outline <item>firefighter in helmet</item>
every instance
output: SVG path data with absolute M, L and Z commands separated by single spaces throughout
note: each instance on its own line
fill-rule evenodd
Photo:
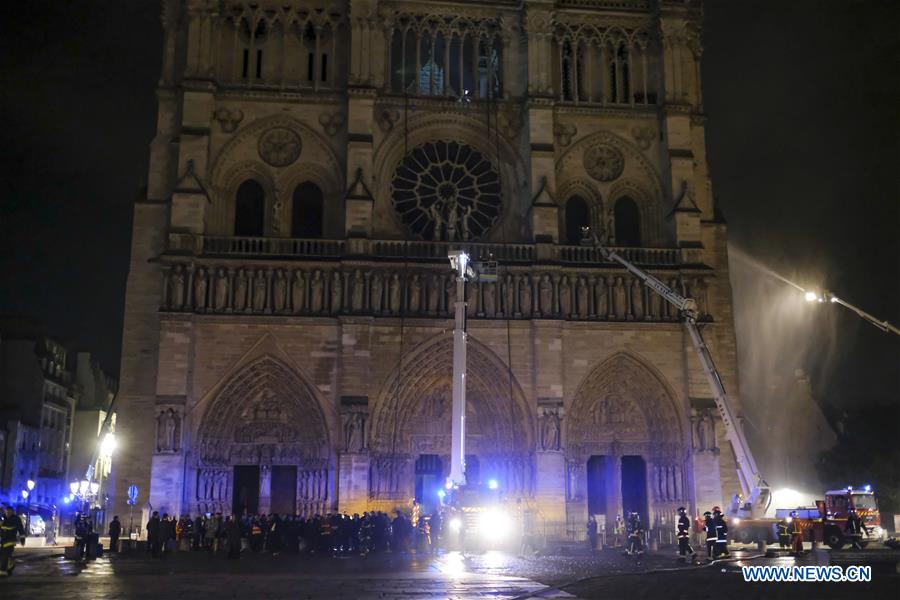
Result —
M 790 523 L 793 519 L 789 516 L 782 518 L 776 525 L 777 534 L 779 545 L 781 549 L 788 549 L 790 546 L 791 536 L 789 531 Z
M 709 510 L 703 513 L 704 521 L 703 527 L 705 535 L 707 554 L 707 559 L 710 561 L 714 560 L 714 555 L 716 539 L 716 531 L 712 513 Z
M 686 556 L 690 555 L 692 558 L 696 554 L 690 544 L 690 519 L 686 516 L 686 507 L 678 507 L 678 518 L 676 528 L 676 534 L 678 539 L 680 560 L 684 561 Z
M 25 542 L 25 530 L 20 519 L 11 506 L 8 506 L 0 517 L 0 577 L 11 575 L 14 567 L 13 554 L 16 544 L 20 542 L 23 546 Z
M 723 514 L 720 508 L 717 506 L 713 508 L 713 517 L 716 535 L 715 552 L 716 557 L 722 556 L 727 558 L 729 555 L 727 545 L 728 541 L 727 539 L 728 527 Z
M 864 548 L 861 543 L 863 531 L 868 536 L 869 532 L 862 520 L 856 512 L 855 508 L 850 507 L 848 513 L 848 518 L 845 528 L 845 532 L 851 540 L 852 548 L 860 550 Z
M 628 531 L 628 540 L 626 553 L 632 555 L 639 555 L 643 553 L 644 549 L 644 532 L 640 517 L 636 511 L 632 511 L 629 516 L 627 525 Z
M 797 511 L 791 511 L 790 515 L 791 519 L 788 531 L 791 537 L 792 554 L 799 556 L 803 551 L 803 533 Z

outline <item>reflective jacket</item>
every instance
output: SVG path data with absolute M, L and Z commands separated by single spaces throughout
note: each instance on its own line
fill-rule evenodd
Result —
M 20 518 L 16 515 L 5 515 L 0 522 L 0 545 L 5 548 L 11 547 L 15 546 L 19 538 L 25 535 L 25 531 Z
M 728 528 L 724 518 L 720 515 L 714 518 L 715 534 L 717 542 L 727 542 L 727 536 Z
M 678 520 L 677 525 L 677 538 L 690 538 L 690 521 L 686 515 L 681 515 Z

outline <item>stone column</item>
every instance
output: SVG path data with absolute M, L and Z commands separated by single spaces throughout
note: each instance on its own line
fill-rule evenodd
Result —
M 267 465 L 260 465 L 259 504 L 258 512 L 261 514 L 268 514 L 271 509 L 271 466 Z

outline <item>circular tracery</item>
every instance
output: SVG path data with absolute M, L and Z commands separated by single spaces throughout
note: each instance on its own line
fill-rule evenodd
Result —
M 479 151 L 467 145 L 455 141 L 441 140 L 426 143 L 411 150 L 401 161 L 394 171 L 391 182 L 391 194 L 394 207 L 401 220 L 415 236 L 427 240 L 475 240 L 481 238 L 498 220 L 501 210 L 501 189 L 499 173 L 491 162 Z

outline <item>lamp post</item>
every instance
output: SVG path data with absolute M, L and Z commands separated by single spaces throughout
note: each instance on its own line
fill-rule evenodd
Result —
M 26 522 L 25 526 L 26 530 L 26 536 L 30 535 L 31 532 L 30 527 L 30 499 L 31 494 L 35 487 L 35 482 L 29 478 L 26 483 L 26 489 L 22 489 L 22 497 L 26 504 Z

